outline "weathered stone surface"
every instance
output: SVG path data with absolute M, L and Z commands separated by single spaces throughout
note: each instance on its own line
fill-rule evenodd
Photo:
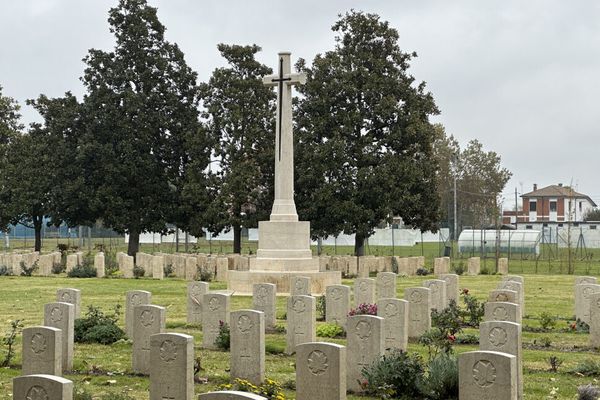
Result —
M 197 273 L 197 258 L 195 257 L 185 257 L 185 279 L 189 281 L 192 281 L 196 279 Z
M 589 324 L 590 322 L 591 296 L 592 294 L 600 292 L 600 285 L 594 284 L 581 284 L 575 286 L 575 298 L 576 318 Z
M 337 344 L 327 343 L 312 342 L 298 345 L 296 348 L 296 400 L 346 400 L 346 370 L 347 356 L 345 347 Z
M 593 347 L 600 348 L 600 292 L 591 294 L 589 299 L 590 303 L 590 345 Z
M 424 288 L 409 288 L 405 289 L 405 298 L 409 303 L 409 338 L 418 338 L 428 330 L 431 328 L 431 314 L 430 314 L 432 306 L 431 295 L 431 290 L 423 287 Z
M 48 303 L 44 305 L 44 325 L 50 327 L 56 328 L 61 330 L 62 336 L 61 334 L 62 347 L 61 351 L 62 355 L 62 366 L 63 372 L 71 371 L 73 364 L 74 327 L 74 307 L 72 304 L 61 302 L 57 302 L 55 303 Z
M 141 305 L 147 305 L 151 304 L 151 293 L 147 291 L 139 290 L 126 291 L 125 312 L 125 332 L 129 338 L 133 338 L 134 331 L 134 307 Z
M 134 323 L 133 330 L 132 363 L 132 368 L 134 373 L 148 375 L 150 372 L 150 339 L 152 335 L 165 332 L 166 314 L 166 308 L 154 305 L 139 305 L 134 307 L 134 314 L 133 319 Z
M 516 357 L 517 379 L 517 390 L 519 399 L 523 399 L 523 382 L 522 359 L 522 352 L 521 325 L 516 323 L 504 321 L 487 321 L 480 324 L 480 350 L 495 351 L 510 354 Z
M 260 311 L 250 310 L 239 310 L 231 313 L 230 366 L 230 374 L 232 379 L 237 378 L 247 380 L 255 385 L 259 385 L 265 380 L 265 336 L 264 313 Z
M 369 365 L 379 357 L 384 352 L 384 319 L 378 316 L 366 315 L 348 316 L 347 345 L 346 386 L 347 389 L 357 393 L 363 390 L 359 382 L 363 380 L 361 372 L 364 367 Z
M 204 393 L 199 395 L 199 400 L 268 400 L 267 398 L 254 394 L 246 392 L 232 391 L 221 391 L 217 392 L 212 392 Z
M 502 275 L 507 275 L 509 272 L 509 262 L 508 258 L 499 258 L 498 261 L 498 273 Z
M 203 296 L 209 292 L 209 284 L 205 282 L 196 281 L 188 283 L 187 288 L 187 323 L 202 323 Z
M 409 302 L 405 300 L 388 298 L 378 300 L 377 305 L 377 311 L 379 316 L 384 318 L 384 347 L 386 350 L 391 349 L 400 349 L 406 351 L 408 344 L 409 310 Z
M 479 275 L 480 273 L 480 257 L 470 257 L 468 260 L 468 267 L 467 274 L 470 275 Z
M 60 329 L 46 326 L 36 326 L 23 329 L 22 334 L 22 375 L 42 374 L 62 376 L 62 332 Z
M 361 304 L 375 304 L 376 300 L 376 283 L 375 279 L 367 278 L 357 278 L 354 282 L 354 298 L 355 306 L 357 307 Z
M 253 285 L 253 309 L 264 313 L 265 327 L 268 328 L 273 328 L 276 323 L 276 284 L 262 283 Z
M 428 288 L 431 290 L 432 308 L 441 311 L 447 306 L 447 294 L 446 281 L 439 279 L 431 279 L 423 282 L 423 286 Z
M 26 375 L 13 378 L 13 400 L 73 400 L 73 382 L 61 377 L 43 374 L 36 374 L 34 375 Z
M 286 341 L 286 345 L 285 354 L 294 354 L 296 345 L 303 343 L 312 342 L 316 341 L 316 301 L 314 297 L 310 296 L 298 295 L 300 296 L 289 296 L 287 302 L 287 318 Z
M 39 258 L 38 265 L 39 269 L 38 271 L 39 275 L 43 276 L 47 276 L 51 275 L 54 257 L 51 253 L 46 255 L 41 255 Z M 2 265 L 6 265 L 0 257 L 0 266 Z
M 588 276 L 579 276 L 575 278 L 575 285 L 582 284 L 597 284 L 597 279 L 596 277 Z
M 216 349 L 215 339 L 216 339 L 219 333 L 220 322 L 229 324 L 230 306 L 230 295 L 218 293 L 208 293 L 203 296 L 202 308 L 202 330 L 203 334 L 202 347 L 208 349 Z
M 350 309 L 350 287 L 345 285 L 332 285 L 327 287 L 326 292 L 326 321 L 329 323 L 334 323 L 346 329 L 347 316 Z
M 164 256 L 153 256 L 150 262 L 152 273 L 152 274 L 153 279 L 163 280 L 164 278 L 164 274 L 165 260 Z
M 218 281 L 227 282 L 228 278 L 228 274 L 229 270 L 228 265 L 228 259 L 225 257 L 218 257 L 216 260 L 216 269 L 215 280 Z
M 98 278 L 102 278 L 106 275 L 105 268 L 105 254 L 102 252 L 100 252 L 95 255 L 94 260 L 94 266 L 96 270 L 96 275 Z
M 438 258 L 434 258 L 434 275 L 438 276 L 442 274 L 448 274 L 450 271 L 450 261 L 448 257 L 436 257 Z
M 444 280 L 446 283 L 446 296 L 447 304 L 449 304 L 450 300 L 454 300 L 458 306 L 460 298 L 459 291 L 459 275 L 455 274 L 442 274 L 438 276 L 440 280 Z
M 522 317 L 524 314 L 524 306 L 525 308 L 524 301 L 525 297 L 524 288 L 523 278 L 514 276 L 507 276 L 498 286 L 497 288 L 500 289 L 512 290 L 517 292 L 517 302 L 520 306 L 520 310 Z
M 487 321 L 505 321 L 517 323 L 521 324 L 522 319 L 518 304 L 514 303 L 506 302 L 486 302 L 484 308 L 485 306 L 485 314 L 484 319 Z
M 290 279 L 290 295 L 294 296 L 295 295 L 306 295 L 311 296 L 311 282 L 309 277 L 299 276 L 291 276 Z
M 71 288 L 61 288 L 57 290 L 56 302 L 63 302 L 75 305 L 74 306 L 74 315 L 75 319 L 82 317 L 81 316 L 81 292 L 79 289 Z
M 67 273 L 73 270 L 78 264 L 78 255 L 76 254 L 68 254 L 66 258 L 66 271 Z
M 121 272 L 123 277 L 126 278 L 132 278 L 134 277 L 133 273 L 134 265 L 134 258 L 131 256 L 126 255 L 128 254 L 122 254 L 121 258 L 121 262 L 119 264 L 119 269 Z
M 519 304 L 518 294 L 516 291 L 504 289 L 499 289 L 490 291 L 488 301 L 493 302 L 507 302 Z
M 517 399 L 518 393 L 517 378 L 517 358 L 510 354 L 492 351 L 473 351 L 459 354 L 459 400 L 513 400 Z
M 392 272 L 379 272 L 376 279 L 377 299 L 392 298 L 397 298 L 396 289 L 396 274 Z
M 192 336 L 176 333 L 158 333 L 150 336 L 150 400 L 194 400 L 194 340 Z

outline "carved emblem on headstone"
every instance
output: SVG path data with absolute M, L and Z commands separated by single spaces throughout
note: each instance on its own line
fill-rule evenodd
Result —
M 167 362 L 171 362 L 177 358 L 177 349 L 175 344 L 170 340 L 166 340 L 164 341 L 163 341 L 160 347 L 160 357 L 163 361 Z
M 489 361 L 485 360 L 478 360 L 473 367 L 473 378 L 476 384 L 482 387 L 488 387 L 494 384 L 497 375 L 496 369 L 493 364 Z
M 46 338 L 42 334 L 38 333 L 37 333 L 32 336 L 30 346 L 31 344 L 31 350 L 36 354 L 38 354 L 44 352 L 47 348 Z
M 500 347 L 507 343 L 508 336 L 506 332 L 503 328 L 497 327 L 495 327 L 490 330 L 489 337 L 490 343 L 496 347 Z
M 589 298 L 593 293 L 593 289 L 590 287 L 585 287 L 583 290 L 583 294 L 584 298 L 589 299 Z
M 504 321 L 508 319 L 508 313 L 505 307 L 503 306 L 499 306 L 494 308 L 493 313 L 493 317 L 495 320 Z
M 505 293 L 498 293 L 496 296 L 495 300 L 499 302 L 505 302 L 509 300 L 507 294 Z
M 50 320 L 55 323 L 59 322 L 62 320 L 63 316 L 63 314 L 59 307 L 54 307 L 51 311 L 50 316 Z
M 356 333 L 358 337 L 362 340 L 364 340 L 369 337 L 371 336 L 371 324 L 367 321 L 362 320 L 357 323 L 355 330 L 356 328 Z
M 208 306 L 211 311 L 215 311 L 219 309 L 220 306 L 219 303 L 218 299 L 215 297 L 211 297 L 209 301 L 209 302 Z
M 325 353 L 319 350 L 314 350 L 309 354 L 307 359 L 308 363 L 308 367 L 311 372 L 315 375 L 320 375 L 324 373 L 329 367 L 328 363 L 328 359 Z
M 39 386 L 35 385 L 37 386 L 32 386 L 29 390 L 26 395 L 26 400 L 47 400 L 49 399 L 48 395 L 46 391 L 43 387 Z
M 68 292 L 63 292 L 61 296 L 61 300 L 64 302 L 70 303 L 72 302 L 72 298 L 70 293 Z
M 359 284 L 359 290 L 362 292 L 366 292 L 368 289 L 368 283 L 365 281 L 361 281 Z
M 332 299 L 336 300 L 340 300 L 341 298 L 342 292 L 340 288 L 332 288 L 330 294 L 331 292 L 331 295 Z
M 257 304 L 261 306 L 263 306 L 266 304 L 266 300 L 268 292 L 266 287 L 262 286 L 260 286 L 257 291 Z
M 385 306 L 384 310 L 386 318 L 387 317 L 392 317 L 398 314 L 399 310 L 397 305 L 392 303 L 387 303 Z
M 294 301 L 292 309 L 297 313 L 301 313 L 305 311 L 306 307 L 304 300 L 300 299 L 298 299 Z
M 416 291 L 412 291 L 409 297 L 410 301 L 414 303 L 421 303 L 423 299 L 423 296 L 421 292 L 414 290 Z
M 151 311 L 147 310 L 144 310 L 141 314 L 140 318 L 142 325 L 147 326 L 145 327 L 152 325 L 154 321 L 154 316 Z
M 241 315 L 238 319 L 237 324 L 239 331 L 243 333 L 250 331 L 254 325 L 250 317 L 246 315 Z
M 136 306 L 141 304 L 141 299 L 139 295 L 140 294 L 135 293 L 133 294 L 132 295 L 130 299 L 132 305 Z

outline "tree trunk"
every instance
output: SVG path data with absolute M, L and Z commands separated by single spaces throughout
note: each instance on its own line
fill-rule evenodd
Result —
M 240 254 L 241 254 L 241 233 L 242 227 L 239 225 L 235 225 L 231 228 L 233 228 L 234 237 L 233 244 L 233 253 Z
M 364 256 L 364 248 L 365 238 L 362 234 L 356 233 L 355 237 L 355 241 L 354 250 L 355 256 Z
M 41 233 L 42 227 L 43 217 L 38 217 L 34 216 L 33 219 L 35 235 L 35 239 L 34 250 L 40 252 L 41 250 Z
M 140 233 L 136 231 L 132 230 L 129 233 L 128 254 L 130 256 L 136 257 L 135 256 L 136 254 L 139 250 L 139 245 Z

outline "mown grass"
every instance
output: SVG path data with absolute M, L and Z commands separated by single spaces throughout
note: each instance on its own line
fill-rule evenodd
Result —
M 203 369 L 199 375 L 208 381 L 204 384 L 196 384 L 196 394 L 216 389 L 220 385 L 229 381 L 229 357 L 228 352 L 201 350 L 202 333 L 199 327 L 186 324 L 186 281 L 175 279 L 160 281 L 149 279 L 130 280 L 120 279 L 70 279 L 63 277 L 0 277 L 0 330 L 7 331 L 11 320 L 19 319 L 27 326 L 40 325 L 43 319 L 43 304 L 54 301 L 56 289 L 63 287 L 75 287 L 82 290 L 82 311 L 92 304 L 108 312 L 117 304 L 124 304 L 126 290 L 141 289 L 152 291 L 153 304 L 167 307 L 167 331 L 185 333 L 194 336 L 197 355 L 201 357 Z M 588 347 L 588 335 L 557 331 L 566 327 L 573 314 L 573 291 L 574 277 L 563 275 L 525 275 L 526 303 L 524 325 L 539 326 L 538 316 L 545 310 L 560 318 L 554 331 L 546 333 L 523 332 L 523 343 L 528 346 L 547 337 L 550 341 L 550 347 L 537 350 L 524 349 L 525 393 L 529 399 L 544 399 L 552 389 L 558 387 L 558 399 L 572 399 L 576 395 L 576 386 L 592 382 L 592 378 L 579 376 L 568 372 L 586 358 L 600 359 L 600 354 Z M 138 399 L 146 399 L 148 395 L 148 378 L 131 375 L 131 343 L 119 343 L 111 346 L 75 344 L 74 372 L 66 377 L 74 381 L 77 390 L 84 389 L 95 395 L 111 392 L 124 392 Z M 266 338 L 266 346 L 269 351 L 266 358 L 266 375 L 283 384 L 295 380 L 295 358 L 281 354 L 285 344 L 284 334 L 268 334 Z M 463 276 L 460 280 L 460 285 L 482 301 L 502 277 L 495 275 L 473 277 Z M 20 374 L 21 344 L 19 338 L 17 352 L 11 368 L 0 369 L 0 400 L 11 399 L 12 378 Z M 403 297 L 405 288 L 419 285 L 426 277 L 398 278 L 398 297 Z M 244 296 L 233 296 L 231 310 L 251 307 L 251 298 Z M 557 374 L 549 372 L 548 358 L 553 355 L 560 357 L 564 361 Z M 416 343 L 410 343 L 409 350 L 427 357 L 427 349 Z M 281 317 L 285 312 L 285 297 L 277 297 L 277 315 Z M 475 350 L 477 346 L 456 346 L 456 352 Z M 226 289 L 225 283 L 211 283 L 211 290 Z M 286 390 L 287 398 L 295 398 L 292 390 Z M 344 339 L 329 340 L 344 345 Z M 353 280 L 344 280 L 344 284 L 353 285 Z M 478 333 L 473 329 L 466 329 L 465 333 Z M 369 397 L 349 396 L 350 400 Z M 124 324 L 122 315 L 119 323 Z

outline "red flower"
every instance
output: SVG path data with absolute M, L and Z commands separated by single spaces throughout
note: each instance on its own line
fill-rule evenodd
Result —
M 455 335 L 448 335 L 447 339 L 448 337 L 448 341 L 449 340 L 452 342 L 454 342 L 456 339 Z
M 469 293 L 469 289 L 465 288 L 462 289 L 462 294 L 464 295 L 468 295 Z

